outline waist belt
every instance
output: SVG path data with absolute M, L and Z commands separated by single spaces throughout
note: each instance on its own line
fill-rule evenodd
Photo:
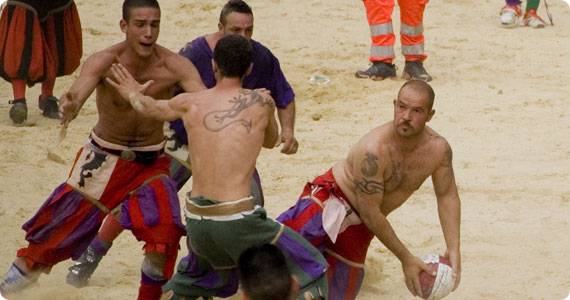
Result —
M 123 150 L 112 149 L 104 147 L 98 144 L 95 140 L 91 138 L 90 143 L 97 148 L 103 151 L 113 155 L 121 157 L 123 160 L 131 162 L 134 161 L 140 163 L 149 165 L 154 163 L 154 162 L 160 155 L 164 153 L 164 148 L 157 151 L 134 151 L 129 149 Z
M 253 210 L 255 205 L 252 196 L 243 200 L 239 200 L 234 202 L 228 202 L 214 205 L 206 206 L 201 206 L 194 203 L 190 201 L 191 200 L 186 201 L 186 210 L 190 213 L 196 215 L 205 217 L 224 216 L 228 216 L 240 213 L 240 212 L 249 211 Z

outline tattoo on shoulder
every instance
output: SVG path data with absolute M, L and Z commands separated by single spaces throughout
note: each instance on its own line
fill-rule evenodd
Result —
M 229 100 L 229 103 L 232 103 L 232 107 L 228 109 L 211 111 L 204 116 L 203 120 L 203 124 L 206 129 L 213 132 L 218 132 L 235 123 L 240 124 L 247 130 L 248 134 L 252 127 L 252 119 L 239 118 L 240 113 L 246 109 L 256 104 L 263 106 L 267 105 L 271 107 L 275 106 L 274 102 L 268 97 L 264 97 L 257 91 L 241 89 L 238 94 L 238 95 Z
M 378 158 L 373 154 L 372 154 L 368 152 L 364 155 L 367 157 L 363 159 L 361 163 L 361 172 L 364 176 L 368 177 L 372 177 L 376 175 L 377 175 L 378 170 L 378 166 L 377 162 Z
M 452 166 L 452 161 L 453 155 L 451 147 L 448 143 L 446 146 L 446 147 L 441 164 L 444 166 Z
M 363 178 L 359 181 L 357 180 L 355 181 L 356 189 L 357 191 L 370 195 L 379 193 L 383 193 L 384 189 L 384 182 L 380 182 L 366 179 L 367 178 Z
M 356 190 L 369 195 L 384 192 L 384 182 L 380 182 L 372 180 L 367 179 L 367 177 L 375 177 L 378 173 L 378 169 L 377 156 L 371 153 L 367 152 L 365 154 L 366 157 L 361 161 L 361 166 L 360 170 L 363 176 L 361 180 L 355 180 Z

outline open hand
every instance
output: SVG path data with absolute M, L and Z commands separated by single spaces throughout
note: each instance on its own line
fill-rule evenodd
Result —
M 60 116 L 60 124 L 65 128 L 67 128 L 70 122 L 77 116 L 78 110 L 78 105 L 72 93 L 68 91 L 63 94 L 60 98 L 59 112 Z
M 402 261 L 402 266 L 405 278 L 405 282 L 408 289 L 412 294 L 414 296 L 418 296 L 422 297 L 421 284 L 420 285 L 419 275 L 421 271 L 425 271 L 428 274 L 435 276 L 435 270 L 432 269 L 419 258 L 417 257 L 413 257 L 406 261 Z
M 453 251 L 449 249 L 447 249 L 445 255 L 446 258 L 450 261 L 452 268 L 452 274 L 453 278 L 455 281 L 454 288 L 453 286 L 452 292 L 456 290 L 460 282 L 461 278 L 461 262 L 460 255 L 459 251 Z
M 117 90 L 124 100 L 129 101 L 131 97 L 137 94 L 143 94 L 146 89 L 155 81 L 151 80 L 148 81 L 142 85 L 137 82 L 134 77 L 130 74 L 126 68 L 120 64 L 113 64 L 110 69 L 111 72 L 114 78 L 114 80 L 109 77 L 106 78 L 106 81 Z

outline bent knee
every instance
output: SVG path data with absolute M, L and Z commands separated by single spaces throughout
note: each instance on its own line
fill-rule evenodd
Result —
M 170 300 L 174 296 L 174 292 L 171 290 L 168 291 L 162 294 L 161 298 L 158 300 Z M 182 297 L 177 300 L 186 300 L 186 298 Z

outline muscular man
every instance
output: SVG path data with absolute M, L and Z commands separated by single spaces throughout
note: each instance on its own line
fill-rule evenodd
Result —
M 148 95 L 164 98 L 171 96 L 175 85 L 179 85 L 189 91 L 200 91 L 204 88 L 193 65 L 187 60 L 157 44 L 160 24 L 160 9 L 156 0 L 126 0 L 123 4 L 123 17 L 119 26 L 126 36 L 125 40 L 93 55 L 86 60 L 78 78 L 61 98 L 61 122 L 65 127 L 74 119 L 89 96 L 96 89 L 96 99 L 99 118 L 85 146 L 80 149 L 68 180 L 56 188 L 35 216 L 24 225 L 28 246 L 18 251 L 16 259 L 0 284 L 0 291 L 4 296 L 23 289 L 38 279 L 40 272 L 48 273 L 52 266 L 71 257 L 75 259 L 85 250 L 97 232 L 105 216 L 111 213 L 120 212 L 121 225 L 131 230 L 137 239 L 144 241 L 145 257 L 142 264 L 141 281 L 138 299 L 158 299 L 161 294 L 161 286 L 172 276 L 180 239 L 184 232 L 180 214 L 176 183 L 168 177 L 170 158 L 163 154 L 165 140 L 162 122 L 144 116 L 133 109 L 104 79 L 110 75 L 110 68 L 115 63 L 121 63 L 141 82 L 152 79 L 156 82 L 145 91 Z
M 369 59 L 372 65 L 369 69 L 356 72 L 356 77 L 361 78 L 370 78 L 374 80 L 382 80 L 386 78 L 396 78 L 396 67 L 392 62 L 395 57 L 394 45 L 396 38 L 393 31 L 392 20 L 391 16 L 395 5 L 395 0 L 363 0 L 370 29 L 371 37 L 371 46 Z M 397 0 L 400 10 L 400 35 L 402 47 L 402 53 L 405 57 L 405 64 L 402 77 L 406 79 L 418 79 L 431 82 L 432 78 L 423 67 L 423 62 L 427 57 L 424 51 L 423 18 L 424 9 L 429 0 Z
M 423 270 L 432 273 L 421 260 L 413 255 L 395 233 L 387 218 L 390 213 L 399 207 L 431 176 L 437 200 L 439 216 L 447 247 L 445 254 L 451 261 L 456 288 L 460 280 L 460 202 L 454 177 L 451 146 L 441 135 L 425 125 L 434 115 L 433 105 L 434 91 L 425 81 L 411 80 L 403 85 L 394 101 L 394 120 L 372 130 L 361 138 L 350 150 L 346 158 L 333 165 L 332 169 L 306 185 L 296 205 L 279 216 L 278 220 L 298 231 L 314 245 L 323 251 L 330 265 L 328 272 L 329 282 L 329 299 L 355 299 L 364 275 L 363 266 L 370 242 L 375 235 L 401 262 L 407 287 L 414 296 L 421 296 L 419 273 Z
M 280 67 L 278 59 L 272 54 L 270 50 L 260 43 L 252 39 L 254 24 L 253 12 L 247 3 L 241 0 L 229 0 L 221 10 L 218 26 L 218 31 L 198 38 L 188 43 L 179 53 L 193 62 L 207 88 L 213 87 L 216 83 L 212 67 L 213 51 L 218 41 L 223 37 L 230 34 L 240 35 L 249 40 L 253 48 L 253 68 L 250 74 L 243 79 L 243 88 L 256 89 L 263 88 L 269 90 L 275 102 L 281 127 L 281 133 L 278 139 L 278 144 L 283 143 L 281 152 L 287 154 L 297 153 L 298 143 L 294 136 L 295 104 L 294 100 L 295 94 L 286 79 Z M 175 134 L 172 138 L 178 143 L 179 147 L 188 143 L 182 120 L 172 121 L 170 127 L 174 130 Z M 188 180 L 191 174 L 188 170 L 180 170 L 172 176 L 181 186 Z M 173 155 L 178 158 L 188 159 L 183 151 L 181 155 Z M 262 202 L 263 197 L 260 184 L 258 188 Z M 259 181 L 257 171 L 254 176 Z
M 287 154 L 293 154 L 297 152 L 298 143 L 294 136 L 294 126 L 295 110 L 294 93 L 282 72 L 277 58 L 264 46 L 258 42 L 251 39 L 253 31 L 253 14 L 251 9 L 243 0 L 229 0 L 222 9 L 218 25 L 218 32 L 202 36 L 190 42 L 180 51 L 181 55 L 189 59 L 196 67 L 207 88 L 213 87 L 216 83 L 212 66 L 213 51 L 219 39 L 230 34 L 240 35 L 249 40 L 253 48 L 253 70 L 243 80 L 243 87 L 251 89 L 263 88 L 270 91 L 276 105 L 282 131 L 277 143 L 284 143 L 281 152 Z M 91 246 L 71 268 L 68 277 L 68 281 L 78 287 L 85 286 L 101 260 L 109 251 L 115 238 L 119 235 L 122 229 L 112 218 L 107 218 L 99 234 L 93 241 Z M 171 121 L 166 133 L 169 137 L 165 151 L 172 157 L 170 170 L 172 178 L 177 181 L 180 190 L 192 175 L 192 169 L 187 147 L 188 139 L 182 120 Z M 264 199 L 259 174 L 255 169 L 251 185 L 252 195 L 256 201 L 263 206 Z M 174 93 L 181 93 L 180 89 Z
M 302 293 L 309 291 L 313 298 L 326 296 L 327 285 L 325 276 L 327 265 L 322 255 L 295 231 L 267 217 L 263 207 L 256 205 L 251 194 L 250 184 L 261 147 L 273 148 L 277 140 L 277 123 L 274 116 L 275 104 L 268 91 L 256 91 L 242 88 L 242 79 L 251 66 L 253 51 L 251 45 L 245 38 L 237 35 L 229 35 L 219 40 L 214 51 L 214 69 L 217 81 L 213 88 L 196 94 L 180 94 L 168 101 L 157 101 L 138 92 L 154 84 L 147 83 L 141 87 L 119 64 L 113 68 L 117 84 L 110 80 L 123 96 L 128 97 L 133 107 L 149 116 L 166 121 L 182 119 L 189 138 L 189 152 L 192 159 L 193 177 L 192 190 L 188 195 L 185 212 L 189 255 L 179 262 L 177 274 L 164 286 L 164 299 L 195 299 L 199 297 L 227 297 L 237 292 L 238 280 L 237 264 L 240 254 L 251 246 L 269 243 L 277 245 L 285 253 L 290 271 L 298 278 Z

